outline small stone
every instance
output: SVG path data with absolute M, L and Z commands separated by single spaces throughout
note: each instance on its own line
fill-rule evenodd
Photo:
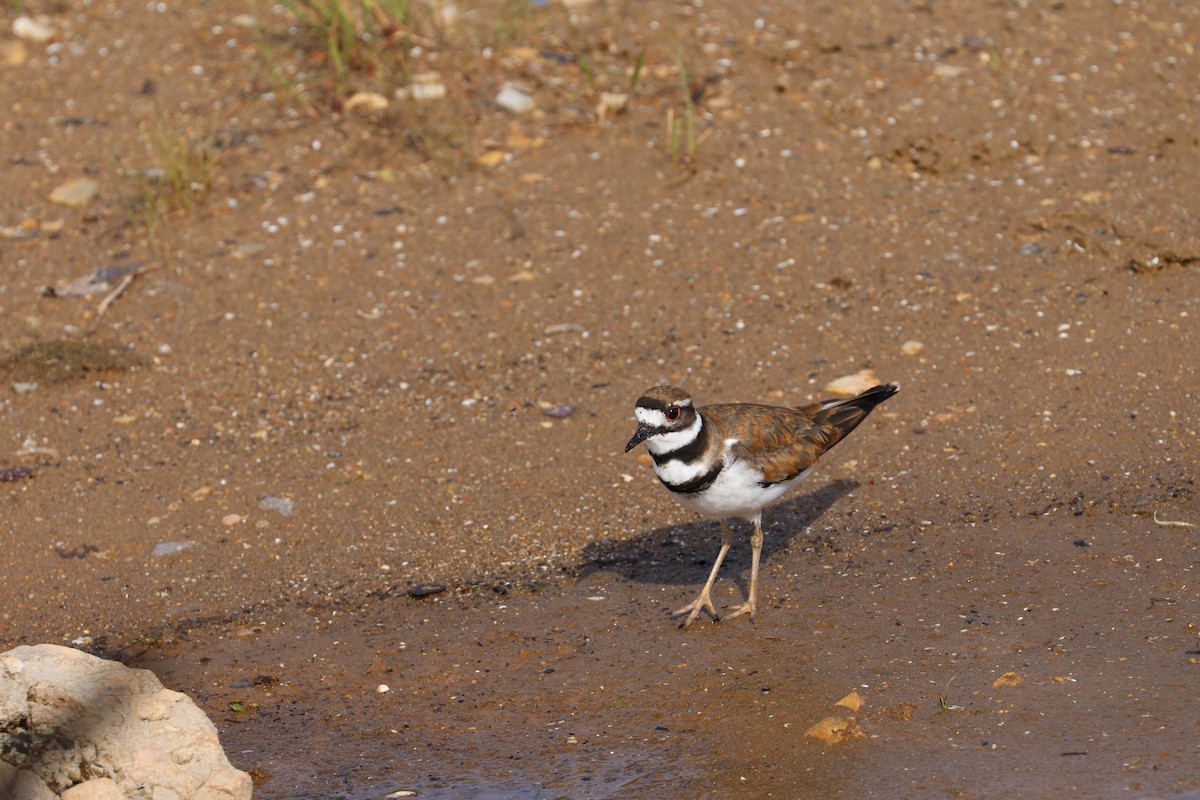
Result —
M 1018 686 L 1022 683 L 1022 679 L 1017 673 L 1009 671 L 1005 673 L 996 679 L 992 684 L 994 688 L 1013 687 Z
M 17 382 L 12 385 L 12 390 L 18 394 L 30 393 L 37 390 L 39 384 L 32 382 Z
M 174 554 L 194 547 L 196 543 L 193 541 L 170 541 L 157 544 L 153 548 L 151 556 L 156 557 L 160 557 Z
M 540 147 L 545 144 L 545 137 L 539 136 L 532 136 L 520 130 L 511 130 L 504 140 L 507 147 L 514 148 L 531 149 Z
M 901 345 L 901 350 L 903 354 L 910 356 L 914 356 L 920 353 L 924 348 L 923 343 L 913 340 L 908 340 Z
M 626 110 L 628 106 L 629 95 L 624 93 L 620 93 L 602 92 L 596 111 L 598 117 L 602 122 L 611 115 L 614 116 Z
M 0 470 L 0 482 L 15 482 L 32 477 L 34 473 L 33 469 L 28 467 L 16 467 Z
M 967 72 L 967 68 L 963 66 L 940 63 L 934 66 L 934 74 L 940 77 L 953 78 L 959 77 Z
M 295 501 L 291 499 L 268 494 L 261 497 L 259 503 L 259 508 L 263 510 L 274 511 L 284 516 L 290 516 L 296 513 L 297 505 Z
M 239 258 L 243 258 L 260 253 L 266 250 L 266 244 L 259 242 L 250 242 L 240 244 L 236 247 L 233 253 L 234 257 Z
M 530 112 L 535 108 L 536 104 L 532 97 L 511 85 L 505 85 L 496 98 L 496 103 L 502 108 L 516 114 L 522 114 Z
M 831 394 L 847 397 L 857 395 L 881 383 L 871 369 L 864 369 L 852 375 L 844 376 L 831 382 L 824 387 L 824 391 Z
M 54 38 L 56 32 L 47 19 L 43 17 L 34 18 L 24 14 L 13 21 L 12 32 L 17 38 L 38 43 L 45 43 Z
M 862 698 L 857 692 L 857 690 L 852 691 L 833 705 L 847 708 L 852 712 L 858 712 L 862 707 L 864 702 Z
M 476 161 L 479 165 L 488 168 L 493 168 L 504 162 L 508 155 L 506 151 L 500 150 L 490 150 L 477 157 Z
M 229 527 L 235 526 L 243 521 L 243 519 L 241 515 L 235 513 L 231 513 L 224 516 L 221 521 L 222 525 Z
M 373 92 L 357 92 L 345 101 L 344 107 L 347 112 L 362 111 L 371 112 L 385 110 L 389 104 L 387 98 L 380 94 Z
M 861 738 L 866 735 L 852 718 L 838 717 L 828 717 L 809 727 L 805 732 L 805 736 L 823 741 L 829 744 L 836 744 L 850 739 Z
M 411 84 L 407 89 L 407 95 L 417 101 L 430 101 L 444 98 L 447 94 L 447 88 L 440 75 L 435 72 L 426 72 L 414 76 Z
M 381 684 L 377 687 L 376 692 L 380 694 L 384 694 L 390 692 L 390 687 L 386 684 Z
M 431 583 L 427 583 L 410 587 L 407 591 L 410 597 L 417 598 L 422 598 L 446 591 L 446 586 L 439 584 Z
M 52 203 L 73 207 L 82 207 L 88 204 L 99 193 L 99 185 L 96 181 L 86 178 L 76 178 L 61 184 L 51 191 L 48 198 Z

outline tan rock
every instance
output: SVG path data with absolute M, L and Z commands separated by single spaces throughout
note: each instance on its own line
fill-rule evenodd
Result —
M 1019 686 L 1022 682 L 1022 678 L 1017 673 L 1009 671 L 1005 673 L 996 679 L 992 684 L 994 688 L 1011 687 Z
M 99 191 L 99 185 L 96 181 L 86 178 L 76 178 L 61 184 L 51 191 L 48 198 L 52 203 L 73 207 L 84 207 L 95 198 Z
M 61 796 L 61 800 L 125 800 L 125 796 L 120 789 L 117 783 L 108 777 L 98 777 L 78 784 L 64 791 Z
M 850 739 L 863 738 L 865 734 L 853 718 L 832 716 L 824 719 L 809 727 L 805 732 L 805 736 L 831 744 L 836 744 Z
M 862 708 L 864 701 L 862 697 L 858 694 L 857 690 L 853 690 L 848 694 L 833 705 L 848 708 L 852 712 L 857 712 Z
M 861 393 L 881 383 L 872 370 L 864 369 L 852 375 L 844 376 L 833 381 L 825 386 L 824 391 L 830 394 L 850 397 Z

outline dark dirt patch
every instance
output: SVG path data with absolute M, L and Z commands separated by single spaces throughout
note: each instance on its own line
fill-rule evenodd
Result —
M 138 364 L 138 359 L 130 355 L 123 346 L 78 339 L 59 339 L 30 343 L 0 355 L 0 380 L 12 383 L 32 383 L 52 385 L 80 380 L 105 374 L 127 371 Z

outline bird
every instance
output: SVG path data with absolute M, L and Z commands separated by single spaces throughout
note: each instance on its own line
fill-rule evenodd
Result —
M 793 408 L 751 403 L 724 403 L 695 408 L 691 394 L 680 388 L 664 384 L 647 389 L 635 402 L 636 431 L 624 449 L 626 453 L 644 441 L 653 461 L 654 473 L 678 503 L 695 512 L 721 520 L 721 546 L 705 585 L 693 602 L 671 613 L 673 617 L 688 615 L 680 627 L 685 629 L 705 609 L 715 622 L 721 619 L 712 601 L 711 590 L 731 543 L 729 518 L 743 518 L 753 524 L 751 573 L 748 597 L 725 618 L 747 615 L 753 623 L 757 612 L 759 566 L 763 539 L 761 520 L 763 509 L 781 500 L 809 474 L 820 457 L 849 434 L 880 404 L 900 391 L 898 382 L 876 385 L 854 397 L 821 401 Z

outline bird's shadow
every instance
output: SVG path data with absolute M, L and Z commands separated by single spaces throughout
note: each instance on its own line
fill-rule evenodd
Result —
M 704 583 L 720 546 L 719 522 L 709 519 L 698 519 L 687 523 L 662 527 L 629 539 L 603 539 L 588 544 L 581 552 L 583 563 L 575 570 L 578 578 L 602 571 L 613 571 L 630 580 L 646 583 L 667 584 Z M 767 564 L 774 555 L 787 548 L 842 497 L 859 486 L 854 480 L 838 479 L 810 493 L 767 508 L 764 512 L 764 541 L 762 551 L 762 564 Z M 751 557 L 749 541 L 752 528 L 748 522 L 730 520 L 734 543 L 722 568 L 722 575 L 738 577 L 744 591 Z

